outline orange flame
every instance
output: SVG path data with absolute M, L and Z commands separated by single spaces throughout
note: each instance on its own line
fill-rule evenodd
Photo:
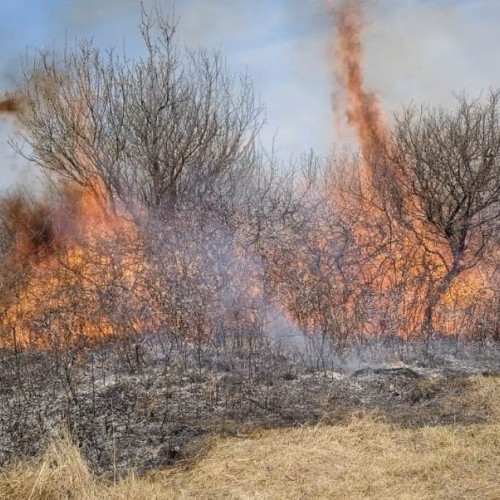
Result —
M 121 281 L 125 286 L 132 285 L 135 275 L 144 264 L 139 251 L 135 253 L 117 251 L 122 237 L 138 238 L 137 230 L 131 222 L 111 209 L 108 200 L 99 199 L 95 193 L 102 190 L 81 188 L 71 185 L 64 185 L 59 203 L 26 200 L 19 196 L 4 201 L 3 213 L 7 229 L 16 237 L 13 248 L 3 265 L 11 277 L 20 276 L 20 281 L 11 287 L 10 292 L 16 295 L 11 304 L 5 304 L 4 327 L 11 325 L 16 345 L 33 344 L 43 346 L 57 337 L 55 329 L 66 332 L 57 339 L 58 343 L 80 337 L 93 337 L 109 335 L 114 333 L 106 314 L 92 315 L 93 310 L 99 306 L 100 294 L 115 278 L 112 259 L 120 259 Z M 43 318 L 47 323 L 44 338 L 33 339 L 31 326 Z M 59 326 L 50 321 L 52 311 L 68 310 L 65 316 L 69 324 Z M 71 290 L 78 295 L 78 299 L 86 298 L 86 304 L 75 305 Z M 113 257 L 105 251 L 107 246 L 113 247 Z M 6 339 L 7 343 L 11 344 L 12 339 Z
M 362 35 L 364 24 L 364 15 L 362 5 L 359 0 L 349 0 L 340 2 L 329 0 L 328 5 L 329 11 L 336 23 L 337 31 L 337 42 L 335 48 L 335 53 L 340 65 L 336 76 L 346 94 L 347 102 L 346 119 L 358 138 L 364 157 L 368 160 L 379 155 L 383 150 L 388 133 L 386 121 L 377 95 L 366 88 L 362 69 L 363 53 Z
M 380 184 L 390 182 L 393 190 L 398 189 L 400 202 L 411 212 L 420 204 L 411 193 L 406 193 L 397 171 L 393 171 L 385 153 L 388 151 L 389 127 L 378 96 L 366 87 L 362 67 L 364 54 L 362 40 L 365 19 L 362 0 L 327 0 L 327 7 L 336 25 L 337 34 L 335 48 L 335 53 L 339 66 L 335 77 L 344 94 L 347 122 L 356 135 L 363 156 L 362 169 L 360 173 L 361 189 L 368 191 L 360 198 L 351 199 L 350 193 L 334 192 L 334 199 L 344 209 L 351 209 L 358 214 L 363 213 L 362 220 L 370 219 L 371 223 L 357 225 L 353 231 L 360 248 L 364 248 L 366 262 L 360 270 L 360 275 L 378 291 L 378 304 L 381 309 L 387 307 L 385 298 L 401 286 L 405 289 L 398 302 L 406 323 L 404 330 L 414 330 L 422 321 L 424 303 L 428 300 L 425 280 L 437 282 L 446 274 L 446 267 L 451 260 L 450 249 L 418 217 L 410 217 L 409 225 L 400 224 L 384 198 L 384 192 L 379 192 Z M 440 309 L 467 311 L 475 300 L 488 286 L 484 271 L 479 267 L 466 272 L 456 280 L 440 300 L 436 313 L 435 322 L 441 330 L 450 332 L 458 326 L 453 314 L 440 313 Z M 389 247 L 389 253 L 377 253 L 377 248 Z M 388 236 L 387 217 L 391 218 L 391 236 Z M 387 228 L 380 233 L 379 227 Z

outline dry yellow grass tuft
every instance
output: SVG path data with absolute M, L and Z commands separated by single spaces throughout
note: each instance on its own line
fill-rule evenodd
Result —
M 500 424 L 500 377 L 480 377 L 478 376 L 469 378 L 470 385 L 462 398 L 456 401 L 457 404 L 465 404 L 476 411 L 480 411 L 487 415 L 490 422 Z
M 73 498 L 77 499 L 98 498 L 93 494 L 98 492 L 97 483 L 94 477 L 83 460 L 78 449 L 67 436 L 60 439 L 55 440 L 49 445 L 41 461 L 28 461 L 18 463 L 2 472 L 0 476 L 0 499 L 38 499 L 51 500 Z
M 473 401 L 488 408 L 492 420 L 487 424 L 464 427 L 446 426 L 414 429 L 397 427 L 365 416 L 356 418 L 347 426 L 323 426 L 259 432 L 240 438 L 222 439 L 216 442 L 208 454 L 185 469 L 176 468 L 139 478 L 132 476 L 117 484 L 105 483 L 92 476 L 75 447 L 66 439 L 50 446 L 42 461 L 19 464 L 0 473 L 0 499 L 67 499 L 90 500 L 106 498 L 144 500 L 148 499 L 197 498 L 266 499 L 331 498 L 464 499 L 469 498 L 500 499 L 500 426 L 498 407 L 500 400 L 500 378 L 477 378 L 473 379 L 464 397 L 470 405 Z

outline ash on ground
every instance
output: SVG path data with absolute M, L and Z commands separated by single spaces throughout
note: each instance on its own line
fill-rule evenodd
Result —
M 368 344 L 346 351 L 342 357 L 317 342 L 297 349 L 283 346 L 278 342 L 247 340 L 244 345 L 213 347 L 185 342 L 170 336 L 150 336 L 139 340 L 122 340 L 93 348 L 43 351 L 0 351 L 0 464 L 5 465 L 16 459 L 40 453 L 50 438 L 62 432 L 70 432 L 95 471 L 100 474 L 124 474 L 132 468 L 141 471 L 165 466 L 199 453 L 213 435 L 233 435 L 253 429 L 310 424 L 348 422 L 356 412 L 369 412 L 388 421 L 410 426 L 482 423 L 489 419 L 485 410 L 459 401 L 474 375 L 500 374 L 500 346 L 490 343 L 463 344 L 449 339 L 436 340 L 433 344 L 394 341 Z

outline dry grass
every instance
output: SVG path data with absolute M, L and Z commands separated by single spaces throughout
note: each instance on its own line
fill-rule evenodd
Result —
M 77 447 L 67 437 L 63 437 L 59 440 L 54 440 L 47 449 L 41 461 L 22 462 L 2 472 L 0 476 L 0 498 L 13 499 L 62 499 L 73 498 L 77 499 L 96 498 L 99 491 L 98 483 L 83 460 Z
M 367 417 L 356 418 L 347 426 L 323 426 L 262 432 L 239 438 L 222 439 L 216 442 L 210 452 L 187 468 L 154 473 L 142 478 L 132 476 L 126 481 L 113 485 L 98 480 L 91 475 L 74 446 L 66 438 L 48 448 L 42 461 L 18 464 L 0 474 L 0 498 L 11 499 L 116 499 L 227 498 L 242 499 L 253 498 L 286 499 L 305 498 L 385 498 L 417 499 L 469 498 L 500 499 L 500 378 L 480 378 L 473 378 L 463 397 L 467 404 L 481 406 L 490 416 L 489 424 L 464 427 L 448 426 L 414 429 L 396 427 Z
M 469 379 L 470 385 L 461 397 L 457 398 L 452 404 L 463 405 L 487 415 L 490 422 L 500 424 L 500 377 L 472 377 Z

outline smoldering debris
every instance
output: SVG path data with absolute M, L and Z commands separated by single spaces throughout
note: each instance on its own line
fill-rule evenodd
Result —
M 234 351 L 180 342 L 176 337 L 146 337 L 142 342 L 101 345 L 98 349 L 80 353 L 68 351 L 58 353 L 26 351 L 16 354 L 10 350 L 1 351 L 0 396 L 0 463 L 4 465 L 23 456 L 37 454 L 50 437 L 68 428 L 96 472 L 110 475 L 117 469 L 121 475 L 131 468 L 141 471 L 164 466 L 186 458 L 210 435 L 233 434 L 252 429 L 319 423 L 346 423 L 357 412 L 369 412 L 395 423 L 414 426 L 485 422 L 490 417 L 485 409 L 469 405 L 463 396 L 471 386 L 469 376 L 499 372 L 499 352 L 494 353 L 485 346 L 456 357 L 456 363 L 442 359 L 437 366 L 410 358 L 395 359 L 390 363 L 348 371 L 344 368 L 305 363 L 302 354 L 284 350 L 280 345 L 265 344 L 253 345 L 254 351 Z M 450 350 L 442 346 L 442 355 L 450 356 Z M 476 363 L 469 361 L 474 354 Z

